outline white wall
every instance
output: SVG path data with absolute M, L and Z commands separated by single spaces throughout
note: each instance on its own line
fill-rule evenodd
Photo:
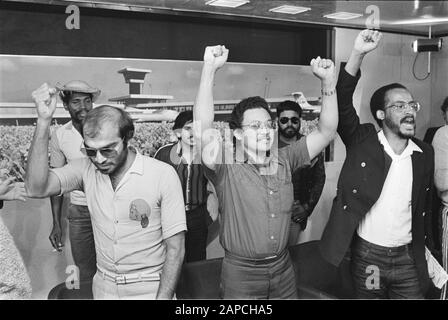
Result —
M 431 101 L 432 99 L 431 110 L 431 117 L 430 126 L 440 126 L 444 124 L 440 108 L 444 100 L 448 95 L 448 36 L 443 39 L 443 46 L 441 51 L 436 53 L 432 53 L 432 73 L 431 78 L 432 93 Z

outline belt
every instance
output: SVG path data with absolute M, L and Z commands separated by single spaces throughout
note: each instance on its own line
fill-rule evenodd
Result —
M 245 262 L 256 264 L 266 264 L 277 261 L 284 257 L 287 253 L 288 251 L 289 250 L 285 249 L 283 251 L 278 254 L 268 256 L 260 258 L 249 258 L 240 256 L 233 254 L 226 250 L 225 253 L 225 257 Z
M 370 247 L 371 248 L 384 251 L 391 252 L 400 252 L 412 249 L 412 242 L 408 244 L 395 247 L 388 247 L 375 244 L 363 239 L 358 235 L 356 233 L 355 240 L 356 242 Z
M 98 269 L 98 273 L 100 274 L 103 279 L 106 279 L 120 285 L 121 284 L 126 284 L 139 282 L 150 281 L 160 281 L 160 274 L 156 273 L 145 273 L 145 272 L 130 274 L 112 274 Z

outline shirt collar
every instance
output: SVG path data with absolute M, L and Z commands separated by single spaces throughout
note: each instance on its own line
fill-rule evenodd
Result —
M 380 130 L 378 133 L 378 137 L 380 142 L 384 147 L 385 150 L 389 156 L 393 159 L 399 159 L 404 158 L 413 154 L 414 150 L 416 152 L 423 152 L 420 147 L 417 146 L 412 140 L 413 139 L 408 139 L 408 143 L 401 155 L 399 155 L 395 154 L 388 141 L 384 134 L 384 130 Z
M 129 169 L 128 170 L 129 174 L 134 173 L 141 175 L 143 175 L 144 167 L 143 159 L 143 155 L 135 148 L 131 146 L 128 147 L 128 148 L 136 153 L 136 156 L 133 163 Z

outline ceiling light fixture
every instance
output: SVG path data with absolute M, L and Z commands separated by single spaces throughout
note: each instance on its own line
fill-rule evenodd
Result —
M 246 4 L 250 2 L 251 1 L 245 0 L 211 0 L 204 3 L 207 5 L 213 6 L 226 7 L 235 8 Z
M 337 13 L 327 14 L 329 15 L 324 15 L 325 18 L 342 20 L 346 20 L 358 18 L 363 16 L 363 14 L 352 13 L 348 12 L 335 12 Z
M 310 9 L 312 8 L 296 6 L 287 5 L 283 5 L 275 8 L 269 9 L 270 12 L 280 13 L 291 14 L 297 14 L 312 10 Z

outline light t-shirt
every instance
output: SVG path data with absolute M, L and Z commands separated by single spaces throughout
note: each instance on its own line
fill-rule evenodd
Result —
M 114 191 L 109 176 L 101 173 L 88 158 L 75 160 L 63 167 L 50 170 L 59 178 L 61 185 L 61 194 L 75 190 L 84 190 L 87 201 L 92 220 L 98 267 L 104 271 L 118 274 L 139 272 L 160 273 L 165 260 L 166 250 L 162 241 L 174 235 L 187 229 L 182 190 L 177 174 L 171 166 L 155 159 L 137 153 L 134 161 Z M 148 219 L 143 219 L 144 213 Z

